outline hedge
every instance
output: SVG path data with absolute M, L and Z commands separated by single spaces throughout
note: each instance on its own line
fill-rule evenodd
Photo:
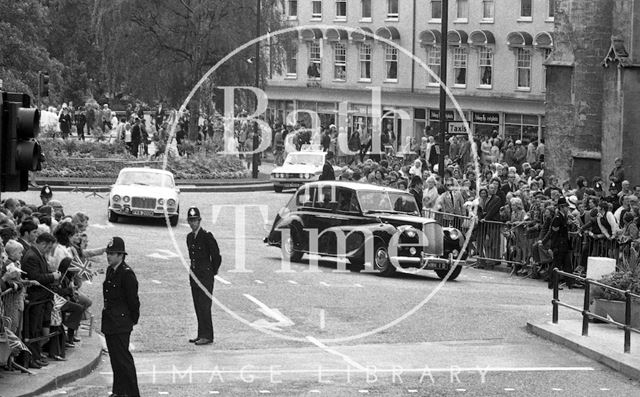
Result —
M 151 168 L 163 168 L 162 156 L 145 162 L 145 158 L 136 158 L 127 152 L 123 142 L 110 143 L 81 141 L 70 139 L 65 140 L 44 138 L 40 140 L 46 160 L 42 170 L 38 172 L 38 176 L 53 177 L 116 178 L 122 168 L 133 166 L 147 166 Z M 167 164 L 167 170 L 171 171 L 177 179 L 231 179 L 248 178 L 250 174 L 243 161 L 234 156 L 219 155 L 207 145 L 202 146 L 190 144 L 186 156 L 170 157 Z

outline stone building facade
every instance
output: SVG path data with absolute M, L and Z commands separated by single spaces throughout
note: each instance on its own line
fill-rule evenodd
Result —
M 557 0 L 554 27 L 554 50 L 547 62 L 546 120 L 547 124 L 547 173 L 556 175 L 562 180 L 573 180 L 580 175 L 590 178 L 601 175 L 606 181 L 616 158 L 621 157 L 624 162 L 626 178 L 633 184 L 640 184 L 640 158 L 637 154 L 637 130 L 640 123 L 640 23 L 640 0 Z

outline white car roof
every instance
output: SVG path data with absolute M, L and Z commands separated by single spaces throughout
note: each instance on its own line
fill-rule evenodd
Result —
M 145 172 L 161 174 L 168 175 L 173 177 L 173 174 L 169 171 L 158 169 L 142 167 L 129 167 L 121 169 L 120 173 L 127 172 Z

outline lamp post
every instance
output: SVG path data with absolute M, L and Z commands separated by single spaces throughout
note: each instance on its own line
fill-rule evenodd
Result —
M 255 124 L 252 147 L 254 152 L 252 159 L 252 177 L 256 180 L 258 177 L 258 171 L 259 153 L 256 152 L 259 145 L 259 125 L 256 121 Z M 260 81 L 260 42 L 257 42 L 255 49 L 255 87 L 259 89 Z M 256 17 L 256 37 L 260 37 L 261 33 L 261 0 L 257 0 Z
M 444 175 L 445 136 L 447 132 L 448 121 L 446 119 L 446 104 L 447 100 L 445 88 L 447 80 L 447 41 L 448 19 L 448 0 L 442 0 L 441 5 L 441 40 L 440 77 L 441 83 L 439 95 L 439 117 L 440 133 L 439 140 L 440 152 L 438 157 L 439 159 L 438 172 L 443 181 Z

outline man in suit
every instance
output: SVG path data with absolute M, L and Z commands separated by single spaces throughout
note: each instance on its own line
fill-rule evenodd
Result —
M 196 345 L 204 345 L 213 343 L 214 334 L 211 315 L 212 295 L 214 284 L 214 277 L 218 272 L 221 262 L 220 252 L 217 242 L 212 233 L 204 230 L 201 226 L 201 218 L 199 208 L 191 207 L 187 214 L 187 219 L 192 231 L 187 236 L 187 244 L 191 264 L 190 271 L 190 284 L 198 325 L 197 337 L 188 340 Z
M 38 229 L 37 225 L 31 220 L 27 220 L 21 224 L 19 229 L 20 235 L 17 241 L 24 247 L 23 256 L 26 254 L 30 247 L 34 244 L 37 237 Z
M 556 212 L 551 222 L 551 225 L 546 235 L 538 243 L 541 245 L 548 243 L 553 252 L 553 268 L 557 268 L 562 271 L 569 273 L 573 272 L 570 255 L 571 244 L 569 239 L 568 218 L 568 203 L 565 197 L 562 197 L 558 200 Z M 551 277 L 548 281 L 548 288 L 553 289 L 553 282 Z M 573 279 L 569 278 L 566 281 L 568 287 L 571 288 Z
M 457 227 L 459 228 L 462 223 L 462 216 L 467 215 L 464 206 L 464 201 L 459 190 L 455 188 L 453 178 L 445 178 L 445 185 L 446 191 L 440 195 L 438 201 L 440 205 L 440 211 L 443 212 L 443 226 L 452 227 Z
M 501 224 L 495 222 L 500 222 L 500 209 L 504 204 L 502 197 L 498 194 L 499 186 L 499 182 L 493 180 L 488 187 L 488 197 L 479 227 L 478 236 L 479 251 L 487 258 L 495 259 L 499 258 L 500 242 L 500 230 Z
M 333 158 L 333 152 L 329 151 L 327 153 L 325 157 L 325 164 L 324 164 L 322 173 L 319 179 L 319 180 L 323 181 L 324 180 L 335 180 L 335 175 L 333 167 L 331 161 Z
M 502 185 L 500 189 L 504 198 L 510 192 L 514 192 L 518 190 L 518 188 L 516 184 L 516 174 L 512 172 L 508 172 L 508 178 L 507 182 Z
M 53 294 L 41 286 L 51 289 L 52 285 L 62 277 L 59 271 L 50 272 L 45 258 L 53 249 L 56 243 L 55 237 L 49 233 L 46 232 L 39 235 L 35 241 L 35 244 L 31 245 L 22 258 L 22 269 L 26 274 L 26 279 L 35 280 L 41 285 L 28 288 L 27 295 L 29 302 L 42 302 L 30 307 L 28 314 L 28 327 L 25 331 L 29 339 L 36 338 L 48 335 L 50 324 Z M 47 364 L 41 355 L 41 347 L 40 342 L 28 343 L 28 346 L 32 353 L 32 361 L 29 365 L 35 368 L 39 368 Z
M 140 303 L 138 295 L 138 282 L 134 272 L 125 261 L 126 253 L 124 241 L 119 237 L 113 237 L 107 246 L 106 251 L 108 266 L 103 287 L 104 307 L 102 313 L 102 319 L 101 330 L 105 337 L 113 373 L 112 396 L 124 396 L 131 397 L 140 395 L 138 387 L 136 370 L 134 361 L 129 349 L 130 336 L 134 325 L 138 323 L 140 312 Z

